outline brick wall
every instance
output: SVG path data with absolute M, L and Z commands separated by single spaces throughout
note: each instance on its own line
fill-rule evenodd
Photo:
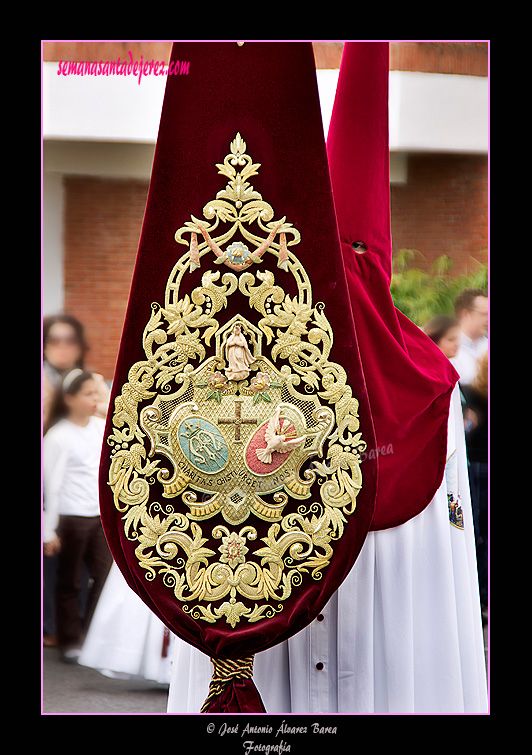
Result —
M 87 360 L 87 366 L 111 379 L 113 375 L 142 224 L 148 186 L 146 182 L 127 180 L 103 180 L 86 177 L 65 177 L 64 273 L 65 277 L 65 311 L 72 313 L 84 323 L 91 348 Z
M 437 256 L 447 253 L 454 261 L 453 273 L 473 271 L 471 256 L 483 263 L 487 263 L 488 229 L 488 164 L 486 156 L 456 155 L 408 155 L 408 184 L 393 184 L 391 188 L 393 250 L 414 249 L 424 254 L 425 260 L 420 260 L 415 266 L 428 268 Z
M 390 42 L 390 70 L 427 72 L 432 73 L 471 75 L 476 76 L 488 76 L 488 42 Z
M 390 45 L 390 70 L 482 76 L 488 76 L 488 42 L 410 42 L 392 41 Z M 316 68 L 321 69 L 339 69 L 343 50 L 343 42 L 313 42 Z

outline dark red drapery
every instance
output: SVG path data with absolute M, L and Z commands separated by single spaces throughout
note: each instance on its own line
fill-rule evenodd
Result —
M 375 430 L 379 472 L 375 512 L 371 529 L 377 530 L 400 525 L 419 513 L 428 505 L 442 481 L 446 458 L 448 412 L 451 392 L 458 378 L 457 373 L 435 344 L 393 304 L 390 292 L 392 249 L 391 241 L 388 124 L 388 90 L 389 46 L 387 42 L 352 42 L 345 45 L 327 142 L 328 158 L 341 243 L 358 342 Z M 368 249 L 358 254 L 351 245 L 361 241 Z
M 143 226 L 118 358 L 105 437 L 111 432 L 114 398 L 118 396 L 133 364 L 145 358 L 141 337 L 151 314 L 151 302 L 163 302 L 168 277 L 184 249 L 175 242 L 174 234 L 193 214 L 200 217 L 202 208 L 226 185 L 214 166 L 223 160 L 237 131 L 241 134 L 254 161 L 261 164 L 259 175 L 253 177 L 253 185 L 274 208 L 277 214 L 285 216 L 302 233 L 297 255 L 310 275 L 314 302 L 323 302 L 335 335 L 331 358 L 344 367 L 354 396 L 358 399 L 361 430 L 370 449 L 376 444 L 339 243 L 321 119 L 312 47 L 310 43 L 211 43 L 175 43 L 171 61 L 189 61 L 188 74 L 168 77 Z M 100 495 L 102 522 L 113 556 L 129 585 L 174 633 L 215 659 L 241 659 L 279 643 L 299 631 L 315 618 L 350 570 L 364 542 L 373 514 L 376 484 L 376 461 L 368 458 L 362 465 L 363 487 L 357 498 L 356 515 L 349 516 L 343 537 L 334 544 L 334 555 L 321 580 L 305 578 L 274 616 L 254 624 L 242 621 L 231 628 L 224 620 L 214 623 L 193 619 L 159 577 L 148 581 L 135 556 L 135 543 L 125 537 L 121 513 L 115 507 L 109 483 L 109 446 L 104 442 L 100 472 Z M 208 709 L 223 712 L 261 712 L 260 698 L 251 679 L 234 678 Z M 239 313 L 237 293 L 223 312 L 227 320 Z M 260 270 L 271 268 L 277 277 L 282 275 L 266 254 Z M 157 481 L 151 488 L 152 501 L 160 500 L 161 486 Z M 258 540 L 266 534 L 269 523 L 258 521 Z M 203 269 L 190 275 L 190 287 L 198 285 Z

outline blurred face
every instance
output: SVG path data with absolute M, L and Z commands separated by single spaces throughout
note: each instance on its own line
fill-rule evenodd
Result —
M 72 369 L 77 366 L 81 357 L 82 350 L 76 336 L 76 332 L 72 326 L 66 323 L 61 323 L 57 322 L 51 327 L 45 344 L 44 353 L 45 358 L 51 366 L 60 371 L 64 371 Z
M 488 297 L 482 296 L 477 296 L 473 301 L 472 309 L 462 311 L 461 320 L 461 326 L 464 331 L 470 338 L 477 339 L 483 336 L 487 335 L 488 329 L 489 315 Z
M 438 345 L 446 357 L 451 358 L 455 357 L 458 351 L 459 345 L 459 333 L 460 329 L 458 325 L 457 326 L 450 328 L 439 341 Z
M 68 409 L 69 415 L 77 419 L 86 419 L 95 414 L 98 406 L 98 399 L 99 395 L 95 381 L 91 378 L 83 382 L 82 386 L 77 393 L 73 395 L 65 394 L 64 399 Z

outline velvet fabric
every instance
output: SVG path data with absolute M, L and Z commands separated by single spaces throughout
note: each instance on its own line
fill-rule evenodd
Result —
M 450 397 L 458 375 L 442 352 L 422 331 L 394 306 L 390 292 L 392 250 L 390 218 L 388 119 L 388 92 L 389 44 L 384 42 L 354 42 L 345 44 L 327 142 L 328 157 L 336 211 L 352 309 L 376 435 L 374 454 L 378 456 L 379 480 L 372 531 L 401 525 L 422 511 L 433 498 L 442 481 L 446 459 L 448 417 Z M 352 246 L 356 242 L 364 243 L 368 250 L 360 254 Z
M 340 248 L 322 126 L 313 55 L 311 43 L 257 43 L 239 46 L 235 43 L 175 43 L 171 60 L 189 61 L 189 74 L 168 77 L 145 215 L 117 364 L 105 437 L 111 432 L 113 403 L 134 363 L 145 358 L 142 346 L 142 333 L 150 317 L 152 302 L 164 302 L 165 285 L 171 270 L 186 249 L 175 241 L 174 234 L 193 214 L 200 218 L 202 209 L 226 185 L 215 166 L 222 161 L 238 131 L 247 144 L 247 152 L 261 167 L 251 183 L 275 209 L 275 217 L 285 216 L 301 233 L 301 242 L 293 249 L 309 274 L 313 289 L 313 302 L 325 302 L 325 313 L 335 332 L 330 358 L 344 367 L 354 396 L 359 400 L 360 430 L 370 449 L 376 443 Z M 233 629 L 225 620 L 214 623 L 192 619 L 160 577 L 148 582 L 134 555 L 135 544 L 127 540 L 108 484 L 109 448 L 104 442 L 100 473 L 101 518 L 112 553 L 128 584 L 174 633 L 211 657 L 237 659 L 264 650 L 292 636 L 315 618 L 351 569 L 366 537 L 373 516 L 377 479 L 377 460 L 369 458 L 362 463 L 363 484 L 354 514 L 348 517 L 343 537 L 334 544 L 334 554 L 320 581 L 307 575 L 274 616 L 255 623 L 238 622 Z M 252 682 L 234 680 L 217 703 L 225 712 L 248 711 L 261 712 Z M 237 290 L 219 317 L 222 323 L 240 312 L 251 317 L 247 299 Z M 270 269 L 290 294 L 289 275 L 275 266 L 274 255 L 264 254 L 261 270 Z M 204 256 L 201 267 L 188 275 L 189 292 L 198 285 L 211 260 Z M 269 524 L 252 516 L 249 521 L 257 530 L 259 540 L 266 535 Z M 162 487 L 155 481 L 150 500 L 161 500 Z M 218 515 L 203 523 L 209 529 L 225 521 Z M 291 501 L 285 511 L 296 510 L 299 501 Z M 171 502 L 187 510 L 178 497 Z

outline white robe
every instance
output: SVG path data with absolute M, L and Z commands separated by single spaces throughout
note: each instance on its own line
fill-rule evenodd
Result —
M 369 533 L 353 569 L 322 612 L 323 621 L 316 620 L 291 639 L 255 656 L 254 679 L 268 713 L 431 713 L 435 714 L 482 713 L 487 711 L 486 673 L 473 527 L 463 426 L 458 390 L 453 391 L 448 427 L 448 468 L 442 484 L 427 509 L 400 527 Z M 174 661 L 168 701 L 168 713 L 198 713 L 207 695 L 213 667 L 207 656 L 176 637 Z M 464 522 L 463 531 L 449 523 L 447 492 L 461 497 Z
M 82 665 L 96 669 L 105 675 L 116 678 L 137 680 L 141 679 L 165 685 L 170 683 L 173 648 L 175 636 L 170 632 L 166 654 L 163 658 L 164 625 L 129 586 L 117 566 L 113 563 L 95 610 L 78 662 Z

